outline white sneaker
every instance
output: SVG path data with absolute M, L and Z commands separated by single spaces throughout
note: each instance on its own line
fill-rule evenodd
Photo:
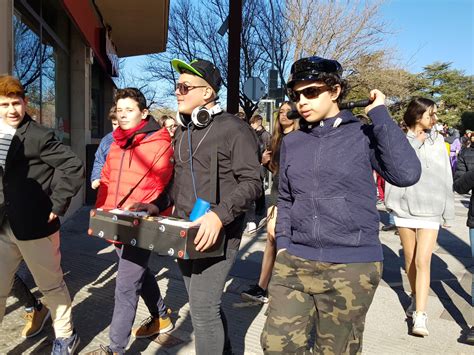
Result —
M 407 317 L 411 318 L 416 310 L 416 299 L 415 295 L 411 295 L 411 302 L 408 308 L 407 307 L 406 313 Z
M 247 227 L 245 231 L 248 234 L 252 234 L 256 233 L 257 229 L 257 226 L 255 222 L 248 222 L 247 225 Z
M 412 333 L 417 335 L 424 336 L 428 336 L 429 334 L 426 324 L 427 324 L 427 316 L 426 312 L 416 311 L 414 312 L 413 313 L 413 324 Z

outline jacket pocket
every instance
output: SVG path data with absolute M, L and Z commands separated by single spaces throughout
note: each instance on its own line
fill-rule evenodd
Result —
M 333 198 L 327 198 L 317 199 L 317 202 L 319 214 L 318 219 L 320 224 L 319 229 L 319 234 L 323 247 L 349 247 L 359 245 L 360 237 L 360 227 L 353 219 L 345 197 L 335 197 Z
M 315 204 L 311 198 L 301 198 L 295 200 L 290 210 L 290 219 L 292 239 L 293 243 L 314 247 L 318 245 L 317 237 L 314 233 L 314 221 L 313 217 L 315 209 Z
M 437 191 L 433 191 L 423 190 L 421 188 L 417 188 L 417 186 L 406 188 L 406 192 L 403 197 L 407 203 L 408 211 L 411 216 L 418 217 L 433 217 L 442 215 L 445 207 L 446 193 L 442 188 Z

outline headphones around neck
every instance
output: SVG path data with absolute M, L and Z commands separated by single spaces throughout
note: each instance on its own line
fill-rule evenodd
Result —
M 223 111 L 219 104 L 215 104 L 212 108 L 209 109 L 204 106 L 197 107 L 192 111 L 191 116 L 191 120 L 195 127 L 202 128 L 206 127 L 212 120 L 213 116 L 218 114 Z M 176 119 L 179 125 L 186 127 L 187 125 L 182 115 L 178 111 L 177 114 Z

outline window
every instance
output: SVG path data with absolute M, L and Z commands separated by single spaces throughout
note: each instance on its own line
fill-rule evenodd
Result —
M 69 59 L 68 50 L 69 22 L 64 12 L 60 9 L 57 1 L 47 0 L 28 1 L 24 0 L 16 0 L 13 22 L 14 32 L 14 62 L 13 73 L 24 85 L 29 102 L 28 112 L 33 119 L 46 126 L 54 129 L 58 137 L 66 144 L 70 144 L 70 128 Z

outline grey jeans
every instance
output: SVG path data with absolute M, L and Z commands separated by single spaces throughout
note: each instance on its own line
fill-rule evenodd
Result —
M 189 298 L 190 309 L 192 322 L 195 334 L 196 355 L 223 354 L 231 353 L 231 345 L 228 335 L 226 318 L 221 306 L 224 287 L 228 275 L 237 256 L 238 250 L 227 247 L 224 257 L 190 260 L 178 260 L 178 264 L 181 270 Z

